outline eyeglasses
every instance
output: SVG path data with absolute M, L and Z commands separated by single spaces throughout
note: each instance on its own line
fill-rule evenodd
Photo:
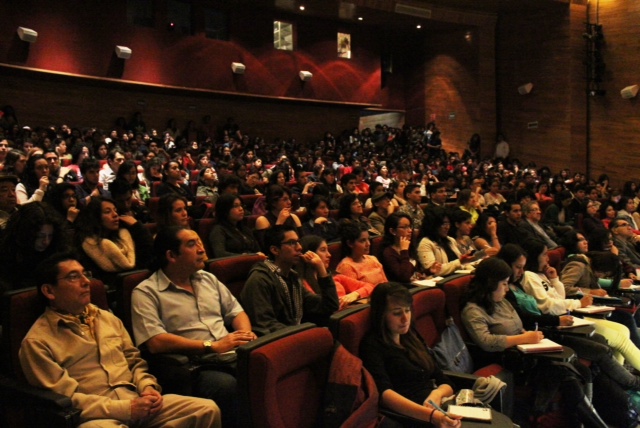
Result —
M 620 223 L 614 226 L 615 228 L 622 227 L 630 227 L 630 224 L 626 223 Z
M 82 277 L 86 278 L 87 280 L 91 280 L 92 278 L 92 273 L 89 271 L 83 271 L 82 273 L 78 272 L 73 272 L 63 277 L 57 278 L 57 280 L 66 280 L 72 283 L 76 283 L 82 279 Z
M 300 244 L 300 241 L 298 240 L 289 240 L 281 243 L 281 245 L 287 245 L 293 247 L 294 247 Z

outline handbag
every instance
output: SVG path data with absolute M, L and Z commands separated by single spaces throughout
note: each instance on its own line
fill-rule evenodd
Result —
M 455 324 L 452 318 L 447 318 L 447 326 L 442 333 L 440 341 L 432 350 L 435 358 L 438 364 L 442 370 L 446 370 L 464 373 L 473 373 L 473 364 L 470 353 L 462 337 L 458 328 Z

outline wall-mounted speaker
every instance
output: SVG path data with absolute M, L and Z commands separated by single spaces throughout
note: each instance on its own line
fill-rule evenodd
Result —
M 242 63 L 236 62 L 232 62 L 231 64 L 231 68 L 234 74 L 244 74 L 246 69 L 245 65 Z
M 529 94 L 532 90 L 533 89 L 533 85 L 532 83 L 528 83 L 517 88 L 520 95 L 525 95 Z
M 306 82 L 310 81 L 312 79 L 313 75 L 311 72 L 307 71 L 300 71 L 299 73 L 299 77 L 301 81 Z
M 21 40 L 25 42 L 32 43 L 36 42 L 38 37 L 38 33 L 35 31 L 31 29 L 24 27 L 18 27 L 17 32 L 18 36 Z
M 130 59 L 130 58 L 132 54 L 132 50 L 129 48 L 125 46 L 119 46 L 118 44 L 115 48 L 115 53 L 118 58 L 123 59 Z
M 636 97 L 640 88 L 639 85 L 632 85 L 624 88 L 620 91 L 622 98 L 626 99 L 630 99 Z

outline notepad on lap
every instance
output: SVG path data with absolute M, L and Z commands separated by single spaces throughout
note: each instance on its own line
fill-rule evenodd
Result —
M 467 406 L 450 405 L 447 409 L 447 412 L 452 415 L 462 416 L 463 419 L 467 420 L 488 421 L 492 421 L 492 413 L 490 408 L 486 408 Z
M 591 305 L 586 307 L 575 309 L 574 312 L 590 314 L 597 313 L 614 311 L 616 307 L 604 306 L 597 306 Z
M 595 322 L 591 320 L 575 317 L 573 317 L 573 324 L 569 326 L 559 326 L 556 328 L 561 329 L 568 329 L 578 327 L 593 325 L 595 324 Z
M 559 352 L 563 351 L 563 346 L 546 338 L 538 343 L 534 344 L 527 344 L 517 345 L 518 350 L 524 353 L 534 353 L 555 352 Z

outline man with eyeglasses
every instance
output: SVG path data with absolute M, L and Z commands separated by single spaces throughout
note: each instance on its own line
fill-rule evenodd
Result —
M 80 409 L 79 422 L 82 427 L 127 426 L 161 427 L 166 426 L 185 427 L 221 427 L 220 410 L 212 400 L 174 395 L 163 395 L 155 377 L 148 373 L 146 362 L 141 359 L 139 350 L 135 348 L 121 321 L 109 312 L 100 309 L 91 303 L 90 275 L 71 253 L 58 253 L 45 260 L 38 266 L 37 277 L 41 286 L 38 292 L 49 303 L 44 313 L 34 324 L 22 342 L 19 357 L 24 374 L 30 384 L 56 392 L 70 398 L 74 407 Z
M 325 320 L 340 307 L 334 282 L 319 256 L 311 250 L 303 254 L 298 235 L 294 228 L 284 225 L 276 225 L 265 231 L 265 245 L 269 250 L 269 259 L 254 265 L 241 293 L 240 300 L 251 321 L 254 330 L 265 334 L 289 326 L 298 325 L 305 319 Z M 311 265 L 315 270 L 321 290 L 321 294 L 314 294 L 303 286 L 300 277 L 293 267 L 300 262 Z
M 623 263 L 633 266 L 636 269 L 640 269 L 640 253 L 639 249 L 640 235 L 634 234 L 632 227 L 627 220 L 620 218 L 616 218 L 611 221 L 609 227 L 612 233 L 615 246 L 618 248 L 619 254 L 618 254 Z
M 121 164 L 125 161 L 125 157 L 124 152 L 120 149 L 112 149 L 108 155 L 107 162 L 102 169 L 99 174 L 99 182 L 103 185 L 104 190 L 108 190 L 109 183 L 114 181 L 119 168 Z
M 44 157 L 47 162 L 49 166 L 49 172 L 50 182 L 54 184 L 63 182 L 65 177 L 71 170 L 67 167 L 61 167 L 60 161 L 58 155 L 54 149 L 50 149 L 44 153 Z

